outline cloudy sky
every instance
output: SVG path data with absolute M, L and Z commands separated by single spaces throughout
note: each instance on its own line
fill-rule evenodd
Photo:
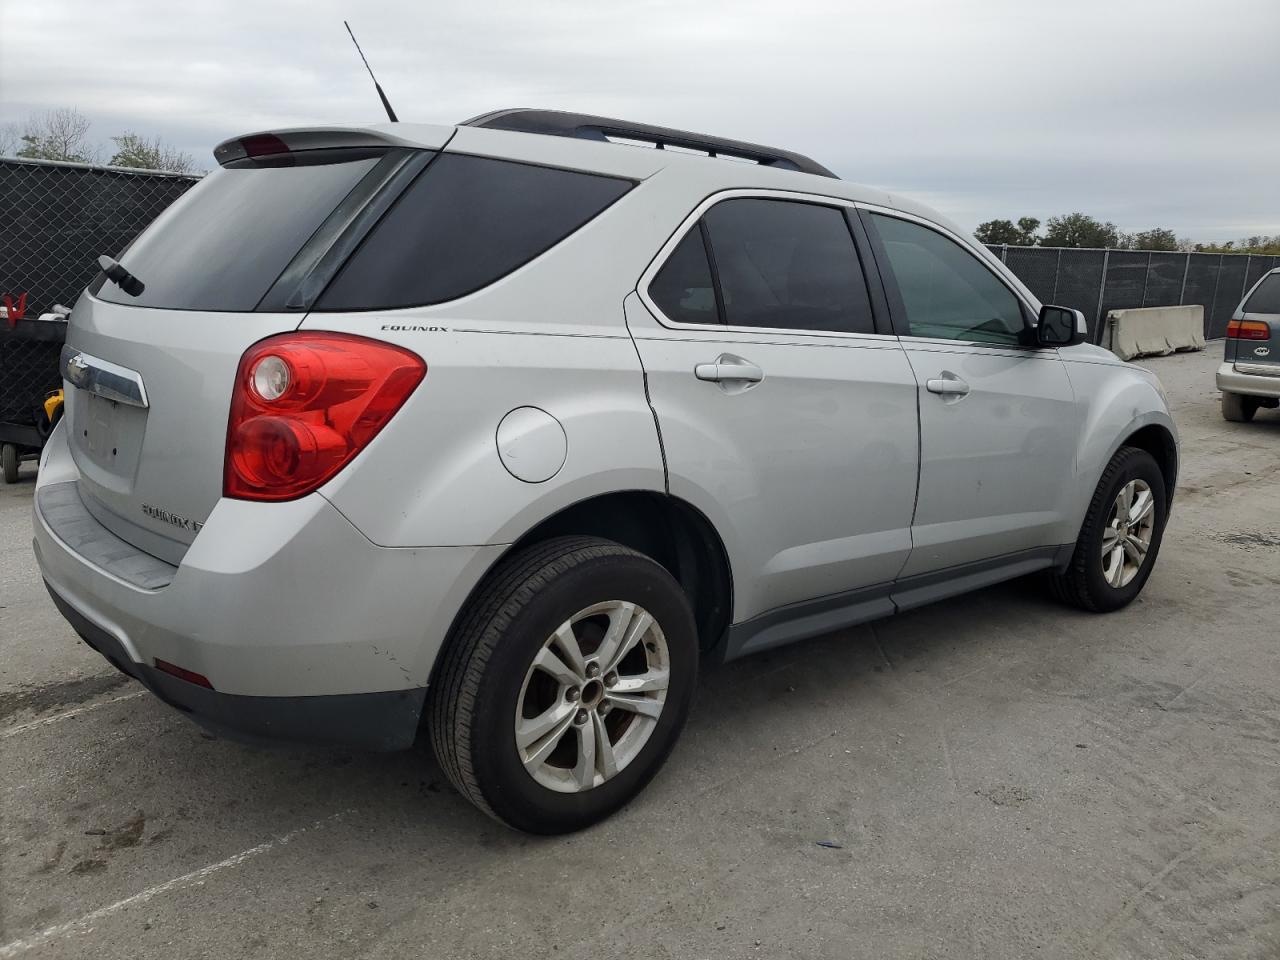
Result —
M 1280 0 L 856 0 L 732 0 L 525 0 L 407 0 L 148 3 L 127 0 L 3 0 L 0 4 L 0 124 L 52 106 L 74 106 L 92 118 L 100 142 L 123 129 L 162 136 L 210 166 L 212 146 L 228 136 L 262 128 L 378 119 L 379 105 L 340 21 L 349 18 L 401 119 L 450 123 L 497 107 L 533 106 L 599 113 L 784 146 L 812 155 L 843 177 L 925 199 L 969 228 L 989 218 L 1085 211 L 1132 231 L 1159 225 L 1202 241 L 1280 231 Z

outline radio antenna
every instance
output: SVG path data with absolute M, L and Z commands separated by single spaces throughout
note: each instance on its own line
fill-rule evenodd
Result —
M 398 119 L 383 90 L 377 80 L 367 60 L 347 21 L 343 22 L 374 84 L 377 93 L 388 117 L 391 122 L 398 122 Z

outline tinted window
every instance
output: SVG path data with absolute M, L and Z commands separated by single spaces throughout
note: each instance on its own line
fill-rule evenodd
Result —
M 1017 298 L 995 275 L 974 256 L 958 244 L 935 231 L 914 223 L 887 216 L 873 215 L 901 295 L 911 335 L 978 342 L 1015 344 L 1019 342 L 1024 328 L 1023 316 Z
M 121 263 L 146 285 L 141 296 L 131 297 L 112 282 L 99 280 L 95 294 L 102 299 L 137 306 L 196 310 L 251 311 L 299 249 L 357 183 L 374 168 L 379 159 L 365 154 L 359 159 L 291 167 L 251 167 L 215 170 L 175 202 L 120 256 Z
M 586 223 L 628 191 L 632 183 L 614 178 L 470 156 L 443 154 L 418 176 L 349 260 L 316 303 L 319 310 L 357 310 L 433 304 L 455 299 L 491 283 L 547 250 Z
M 720 202 L 704 216 L 723 299 L 725 322 L 736 326 L 784 328 L 819 331 L 874 332 L 867 289 L 850 231 L 840 209 L 791 201 L 744 198 Z
M 718 318 L 714 287 L 701 229 L 695 225 L 686 235 L 654 278 L 649 287 L 650 296 L 668 318 L 676 322 L 710 324 L 718 323 Z
M 1244 312 L 1251 313 L 1280 314 L 1280 274 L 1272 274 L 1267 276 L 1248 299 L 1244 307 Z

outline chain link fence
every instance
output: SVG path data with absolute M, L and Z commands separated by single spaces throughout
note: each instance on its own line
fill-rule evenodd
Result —
M 197 177 L 59 162 L 0 158 L 0 299 L 0 303 L 12 306 L 13 314 L 0 322 L 0 439 L 32 450 L 41 444 L 50 424 L 41 404 L 46 394 L 60 386 L 59 356 L 66 325 L 36 320 L 57 304 L 72 305 L 97 272 L 98 255 L 116 256 L 164 209 L 198 181 Z
M 26 317 L 37 317 L 58 303 L 72 305 L 97 272 L 97 257 L 104 254 L 114 257 L 164 209 L 198 181 L 199 177 L 61 162 L 0 158 L 0 296 L 8 294 L 16 307 L 21 295 L 26 293 Z
M 1042 302 L 1079 309 L 1089 320 L 1092 340 L 1100 343 L 1106 314 L 1113 309 L 1194 304 L 1204 306 L 1204 334 L 1207 339 L 1224 337 L 1228 320 L 1245 293 L 1265 272 L 1280 265 L 1280 256 L 1191 253 L 987 245 Z

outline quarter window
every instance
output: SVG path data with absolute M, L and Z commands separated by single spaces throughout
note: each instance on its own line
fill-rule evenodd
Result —
M 681 323 L 714 324 L 718 322 L 717 306 L 713 281 L 701 229 L 696 224 L 681 241 L 648 287 L 650 296 L 668 318 Z
M 905 311 L 911 336 L 1002 344 L 1020 344 L 1025 325 L 1019 302 L 1011 290 L 974 256 L 957 243 L 924 226 L 893 217 L 873 213 L 872 217 L 883 242 Z
M 447 302 L 483 288 L 553 247 L 610 206 L 633 186 L 629 180 L 467 155 L 442 154 L 421 173 L 358 248 L 319 299 L 315 309 L 333 311 L 382 309 Z

